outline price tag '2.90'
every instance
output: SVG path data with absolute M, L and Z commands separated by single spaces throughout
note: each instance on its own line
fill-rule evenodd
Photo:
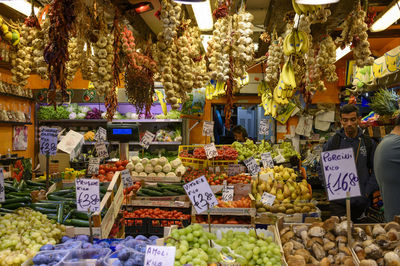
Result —
M 266 167 L 272 168 L 274 167 L 274 163 L 270 152 L 265 153 L 261 154 L 261 158 L 263 165 L 264 168 L 268 168 Z
M 172 246 L 161 246 L 147 245 L 146 248 L 145 256 L 144 265 L 153 266 L 173 266 L 175 261 L 175 257 L 176 247 Z
M 218 202 L 209 185 L 205 177 L 202 176 L 184 185 L 182 185 L 196 210 L 198 214 L 202 213 L 207 210 L 212 208 L 218 204 Z
M 353 149 L 351 148 L 344 149 L 321 152 L 321 159 L 324 175 L 326 187 L 328 198 L 328 200 L 332 200 L 343 199 L 347 197 L 347 192 L 350 192 L 350 197 L 355 197 L 361 195 L 360 191 L 359 182 L 354 156 Z
M 45 155 L 49 152 L 49 155 L 56 155 L 57 151 L 57 145 L 58 129 L 56 128 L 43 127 L 41 128 L 40 137 L 40 153 Z
M 129 169 L 124 169 L 126 170 L 121 171 L 121 175 L 123 183 L 124 188 L 131 187 L 133 184 L 132 178 L 130 173 Z
M 234 186 L 232 185 L 228 185 L 230 186 L 223 186 L 222 193 L 222 201 L 226 201 L 225 202 L 229 201 L 233 201 L 234 195 Z
M 211 159 L 218 156 L 218 152 L 214 143 L 209 143 L 211 144 L 206 144 L 204 147 L 206 153 L 207 159 Z
M 99 180 L 97 179 L 75 179 L 76 191 L 76 195 L 77 211 L 88 212 L 88 208 L 92 212 L 96 212 L 100 211 L 100 201 Z
M 4 181 L 4 177 L 3 168 L 0 168 L 0 202 L 4 202 L 5 200 L 5 192 Z
M 153 141 L 155 136 L 154 134 L 149 131 L 146 131 L 142 138 L 141 139 L 139 144 L 143 147 L 143 148 L 148 149 L 148 148 Z
M 94 157 L 90 158 L 89 157 L 88 174 L 91 175 L 96 175 L 100 172 L 99 171 L 100 158 Z
M 213 136 L 214 121 L 204 121 L 203 124 L 202 135 L 205 136 Z
M 100 142 L 96 142 L 95 147 L 97 154 L 98 157 L 101 158 L 108 158 L 109 156 L 106 145 L 104 143 Z
M 248 172 L 252 175 L 257 175 L 260 171 L 261 170 L 260 167 L 255 160 L 254 157 L 250 157 L 244 161 L 244 163 L 246 166 L 248 170 Z
M 270 127 L 267 119 L 261 119 L 259 126 L 259 134 L 262 135 L 268 135 L 269 131 L 269 127 Z

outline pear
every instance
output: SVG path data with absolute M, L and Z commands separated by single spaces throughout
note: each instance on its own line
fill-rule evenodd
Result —
M 305 193 L 307 194 L 303 194 L 302 197 L 303 199 L 307 200 L 311 200 L 312 196 L 310 193 Z
M 272 185 L 273 183 L 273 179 L 270 175 L 267 180 L 267 184 Z
M 276 197 L 277 200 L 278 198 L 278 201 L 283 201 L 284 200 L 284 196 L 283 193 L 281 189 L 278 189 Z
M 269 193 L 270 190 L 271 192 L 271 185 L 267 183 L 267 186 L 265 190 L 263 190 Z
M 274 168 L 273 168 L 275 173 L 280 171 L 280 170 L 279 166 L 274 166 Z
M 289 188 L 289 190 L 292 194 L 295 190 L 295 188 L 291 182 L 288 182 L 287 184 Z
M 291 173 L 290 175 L 290 179 L 291 178 L 295 180 L 297 178 L 297 174 L 293 173 Z
M 288 170 L 290 174 L 294 173 L 294 169 L 292 168 L 288 168 Z
M 256 201 L 261 201 L 261 196 L 258 192 L 256 195 Z
M 302 184 L 300 184 L 301 192 L 301 194 L 306 194 L 310 192 L 307 186 L 305 186 Z
M 273 195 L 276 195 L 277 194 L 276 189 L 276 188 L 277 187 L 273 186 L 269 193 Z
M 290 198 L 286 198 L 281 202 L 284 203 L 290 203 Z
M 287 184 L 285 184 L 284 187 L 283 194 L 285 198 L 289 198 L 291 194 L 291 193 Z
M 285 166 L 281 165 L 279 167 L 281 172 L 284 168 L 284 167 Z
M 297 195 L 294 191 L 291 195 L 291 199 L 294 200 L 297 198 Z
M 291 176 L 288 171 L 284 171 L 283 174 L 283 178 L 284 180 L 288 180 Z

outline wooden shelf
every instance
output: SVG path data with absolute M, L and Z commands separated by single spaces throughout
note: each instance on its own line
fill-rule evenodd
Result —
M 0 92 L 0 96 L 4 96 L 17 98 L 26 100 L 30 101 L 34 101 L 34 99 L 30 97 L 17 95 L 12 94 L 8 93 Z
M 9 121 L 0 121 L 0 124 L 4 124 L 17 125 L 32 125 L 32 123 L 30 122 L 25 122 Z

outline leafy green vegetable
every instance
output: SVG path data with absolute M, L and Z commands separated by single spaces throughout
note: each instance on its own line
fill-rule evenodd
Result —
M 373 111 L 378 114 L 382 116 L 383 115 L 391 115 L 399 108 L 398 104 L 399 96 L 387 89 L 380 89 L 374 96 L 372 99 L 370 106 Z
M 41 106 L 38 111 L 38 116 L 39 120 L 52 120 L 69 119 L 69 113 L 65 107 L 63 106 L 57 106 L 55 110 L 54 106 Z

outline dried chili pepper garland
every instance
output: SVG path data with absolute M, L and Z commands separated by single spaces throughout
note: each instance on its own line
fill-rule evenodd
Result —
M 49 38 L 49 42 L 44 51 L 44 57 L 48 67 L 50 82 L 48 93 L 49 101 L 50 104 L 56 105 L 56 96 L 57 86 L 61 89 L 62 102 L 63 101 L 68 98 L 66 87 L 66 78 L 65 74 L 66 64 L 69 58 L 68 51 L 68 44 L 70 36 L 70 33 L 73 27 L 73 23 L 75 19 L 74 10 L 74 0 L 54 0 L 51 5 L 49 15 L 50 19 Z

